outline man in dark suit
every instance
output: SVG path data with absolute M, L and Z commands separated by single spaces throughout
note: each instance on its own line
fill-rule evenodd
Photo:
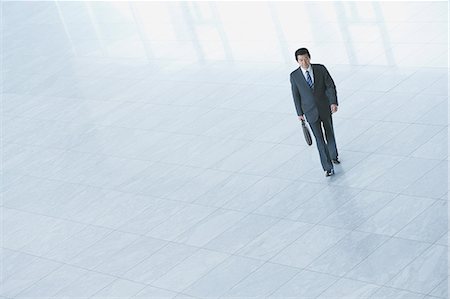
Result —
M 296 60 L 299 64 L 299 68 L 294 71 L 290 74 L 290 79 L 293 97 L 297 113 L 299 120 L 305 120 L 305 115 L 315 138 L 320 157 L 321 163 L 327 177 L 334 174 L 334 169 L 333 164 L 339 164 L 338 155 L 335 138 L 332 119 L 332 113 L 337 112 L 338 108 L 337 94 L 334 82 L 325 66 L 318 64 L 310 64 L 310 52 L 305 48 L 300 48 L 295 53 Z

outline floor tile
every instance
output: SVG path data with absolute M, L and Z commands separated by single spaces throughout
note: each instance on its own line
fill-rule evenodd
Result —
M 448 248 L 447 208 L 448 8 L 445 2 L 241 2 L 26 2 L 9 1 L 3 4 L 2 92 L 3 148 L 1 193 L 3 285 L 1 296 L 88 297 L 186 298 L 264 296 L 280 297 L 415 298 L 418 293 L 426 297 L 447 298 L 447 284 L 442 277 L 439 249 Z M 324 178 L 316 144 L 306 145 L 293 101 L 289 74 L 299 67 L 293 54 L 300 46 L 309 48 L 312 63 L 325 65 L 336 86 L 340 110 L 332 116 L 341 165 L 335 165 L 335 176 Z
M 346 277 L 381 285 L 386 283 L 396 275 L 402 271 L 402 269 L 423 253 L 429 246 L 428 244 L 414 241 L 398 239 L 391 239 L 386 242 L 359 264 L 346 274 Z

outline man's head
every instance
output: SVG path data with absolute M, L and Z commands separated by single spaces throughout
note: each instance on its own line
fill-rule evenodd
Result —
M 296 61 L 300 64 L 298 65 L 304 69 L 305 69 L 309 68 L 310 62 L 310 54 L 307 48 L 299 48 L 295 53 L 295 55 Z

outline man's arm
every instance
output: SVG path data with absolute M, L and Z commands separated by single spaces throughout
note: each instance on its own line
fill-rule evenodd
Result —
M 326 92 L 325 90 L 327 96 L 330 103 L 330 105 L 338 105 L 337 95 L 336 88 L 335 84 L 331 76 L 325 66 L 324 65 L 324 69 L 325 75 L 324 73 L 325 80 Z
M 297 86 L 294 81 L 292 73 L 290 77 L 291 87 L 292 93 L 296 110 L 299 117 L 299 119 L 303 119 L 304 120 L 303 114 L 304 114 L 301 107 L 301 97 Z

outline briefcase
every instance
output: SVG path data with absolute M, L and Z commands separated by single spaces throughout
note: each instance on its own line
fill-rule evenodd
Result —
M 310 146 L 312 145 L 312 141 L 311 134 L 308 127 L 305 122 L 306 121 L 302 120 L 302 128 L 304 136 L 305 139 L 307 144 Z

